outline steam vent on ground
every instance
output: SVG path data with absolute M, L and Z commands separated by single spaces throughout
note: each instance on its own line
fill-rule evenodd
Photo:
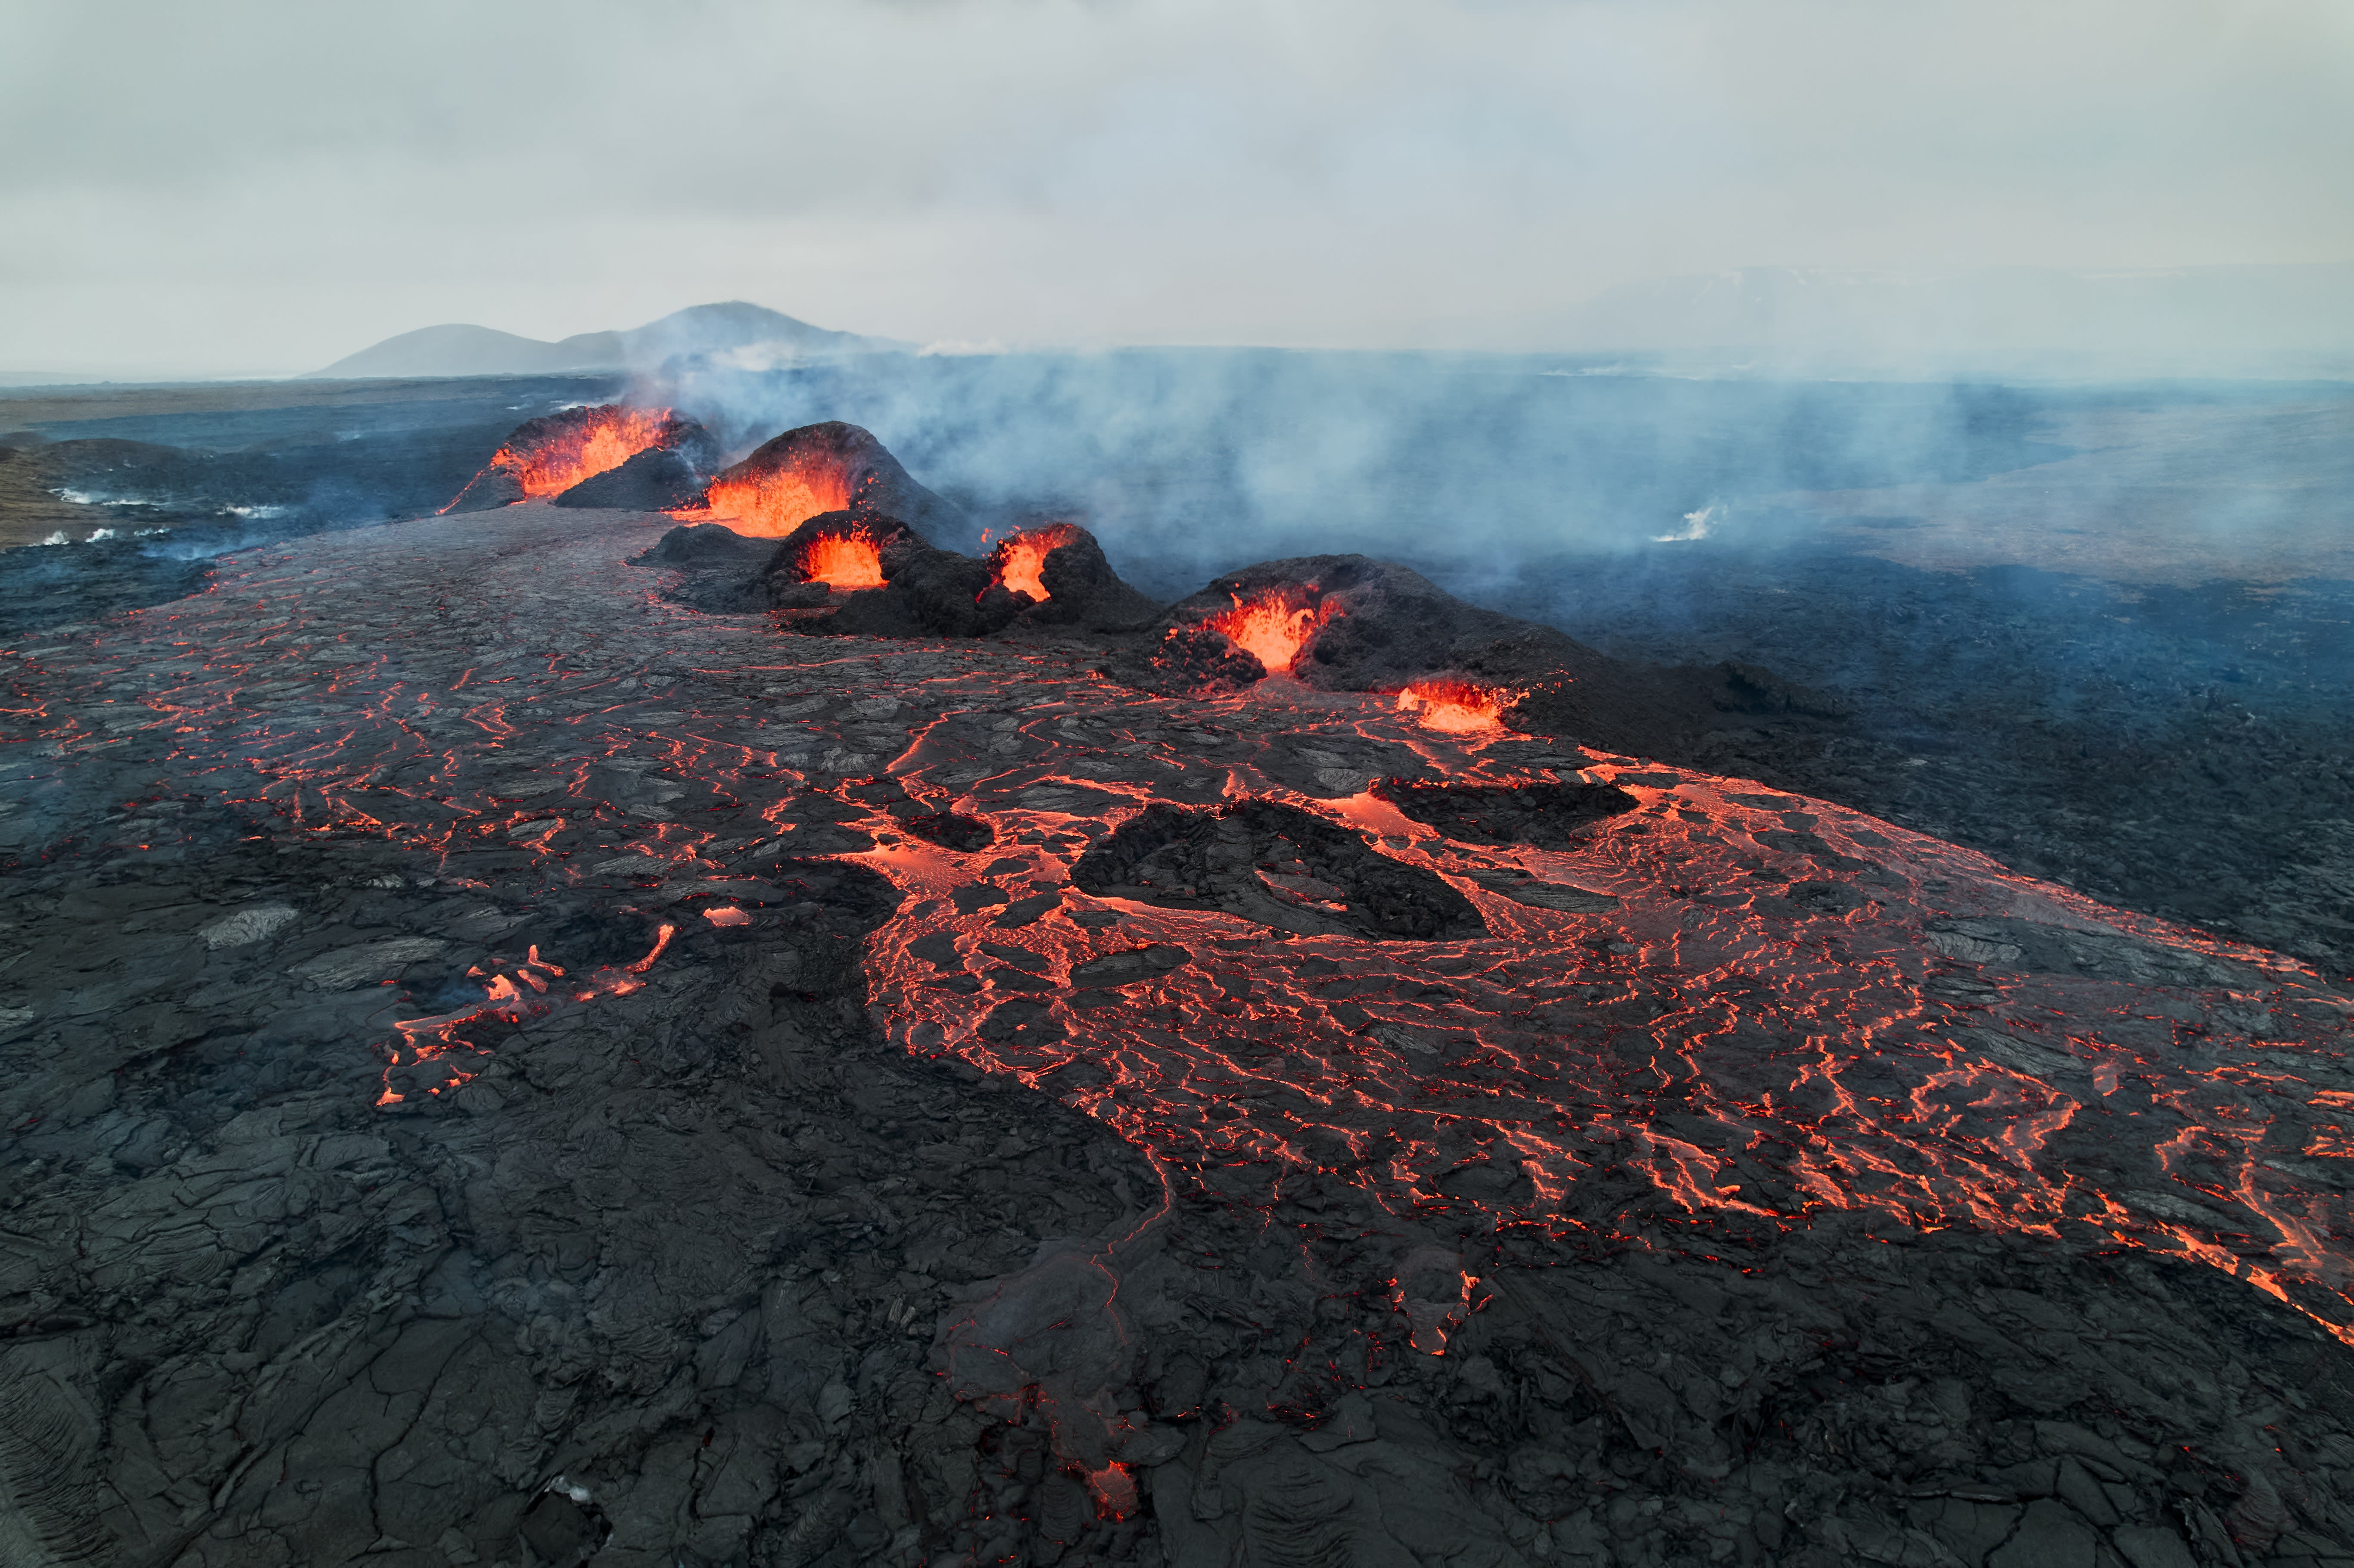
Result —
M 2354 1561 L 2354 1091 L 2347 985 L 2298 961 L 2016 874 L 1975 851 L 1711 765 L 1845 744 L 1845 705 L 1749 665 L 1642 666 L 1453 599 L 1410 570 L 1350 555 L 1248 565 L 1165 607 L 1140 597 L 1073 522 L 991 539 L 850 425 L 788 431 L 733 465 L 679 415 L 604 406 L 524 425 L 446 513 L 225 555 L 209 591 L 9 650 L 0 895 L 0 1562 L 153 1565 L 1243 1565 L 2303 1568 Z

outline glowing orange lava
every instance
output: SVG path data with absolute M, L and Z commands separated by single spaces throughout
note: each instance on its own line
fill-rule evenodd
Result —
M 739 535 L 759 537 L 783 537 L 813 516 L 850 508 L 854 497 L 851 477 L 844 466 L 822 461 L 813 461 L 764 472 L 715 480 L 707 493 L 710 516 L 724 521 Z M 878 586 L 879 576 L 874 583 L 841 586 Z
M 872 539 L 861 533 L 824 536 L 811 541 L 801 559 L 802 580 L 822 582 L 835 589 L 860 589 L 884 587 L 878 546 Z
M 1256 593 L 1247 600 L 1235 593 L 1235 609 L 1206 619 L 1202 624 L 1225 636 L 1257 659 L 1269 673 L 1288 673 L 1307 643 L 1325 623 L 1343 613 L 1337 603 L 1294 604 L 1294 594 L 1278 588 Z
M 1522 692 L 1485 687 L 1463 681 L 1432 680 L 1411 683 L 1398 694 L 1396 706 L 1399 712 L 1414 714 L 1422 727 L 1441 733 L 1469 734 L 1500 729 L 1504 711 L 1526 694 Z
M 528 499 L 557 494 L 598 474 L 618 467 L 632 457 L 661 443 L 671 410 L 618 408 L 595 411 L 598 417 L 567 429 L 523 451 L 504 445 L 493 455 L 490 466 L 505 468 L 514 475 Z
M 999 543 L 993 554 L 997 583 L 1010 590 L 1025 594 L 1037 603 L 1044 603 L 1051 596 L 1040 576 L 1047 556 L 1077 535 L 1078 529 L 1059 523 L 1013 535 Z

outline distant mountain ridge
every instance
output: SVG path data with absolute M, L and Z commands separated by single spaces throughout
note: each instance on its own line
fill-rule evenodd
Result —
M 912 344 L 817 326 L 765 307 L 738 301 L 690 307 L 633 329 L 580 334 L 552 343 L 466 323 L 435 325 L 396 335 L 335 362 L 303 378 L 355 379 L 651 369 L 681 355 L 741 355 L 755 363 L 911 349 Z

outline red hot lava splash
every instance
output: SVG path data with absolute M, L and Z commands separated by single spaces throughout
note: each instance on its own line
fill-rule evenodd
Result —
M 1397 694 L 1397 711 L 1414 715 L 1421 727 L 1441 733 L 1469 735 L 1497 731 L 1503 726 L 1503 713 L 1526 694 L 1456 680 L 1434 680 L 1411 683 Z
M 791 466 L 737 473 L 715 480 L 706 492 L 710 519 L 725 523 L 737 534 L 758 537 L 783 537 L 811 517 L 850 508 L 854 498 L 854 475 L 846 463 L 811 453 Z
M 1078 536 L 1079 529 L 1058 523 L 1014 534 L 998 543 L 991 555 L 996 584 L 1042 604 L 1052 598 L 1041 577 L 1047 557 L 1056 549 Z
M 1288 673 L 1310 641 L 1323 625 L 1343 613 L 1338 602 L 1319 598 L 1314 584 L 1296 592 L 1271 588 L 1245 598 L 1235 593 L 1233 609 L 1206 618 L 1201 624 L 1222 635 L 1255 657 L 1270 674 Z
M 559 494 L 586 480 L 620 466 L 632 457 L 663 443 L 671 419 L 671 410 L 610 406 L 583 412 L 591 417 L 567 424 L 527 447 L 503 446 L 487 465 L 512 472 L 529 500 Z
M 801 580 L 822 583 L 835 589 L 851 590 L 879 588 L 885 585 L 879 547 L 869 533 L 854 525 L 841 533 L 820 535 L 808 541 L 800 560 Z

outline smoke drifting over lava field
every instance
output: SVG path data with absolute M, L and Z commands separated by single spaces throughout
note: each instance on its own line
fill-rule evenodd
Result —
M 2056 676 L 2037 641 L 2100 619 L 2113 636 L 2263 647 L 2232 595 L 2108 579 L 2037 621 L 2031 584 L 1723 534 L 1666 479 L 1628 522 L 1652 551 L 1551 559 L 1497 516 L 1412 544 L 1394 512 L 1317 533 L 1261 472 L 1181 535 L 1156 509 L 1201 475 L 1142 474 L 1126 510 L 1066 432 L 1066 494 L 966 429 L 907 418 L 909 473 L 833 369 L 742 387 L 533 400 L 421 477 L 404 520 L 234 543 L 196 582 L 97 619 L 30 624 L 8 641 L 0 1107 L 0 1502 L 28 1561 L 139 1563 L 1515 1564 L 2294 1564 L 2354 1558 L 2354 988 L 2343 979 L 2346 768 L 2321 647 L 2235 655 L 2251 705 L 2100 706 L 2155 641 L 2107 643 Z M 2237 783 L 2175 787 L 2181 870 L 2060 786 L 2107 725 L 2200 763 L 2211 743 L 2296 810 L 2232 826 Z M 2041 452 L 2007 394 L 1946 388 L 1965 437 L 1937 476 L 1858 456 L 1932 397 L 1903 389 L 1805 460 L 1812 493 L 1915 484 L 1923 513 Z M 1459 442 L 1399 458 L 1401 481 L 1470 513 L 1505 499 Z M 2324 571 L 2253 588 L 2267 627 L 2327 625 L 2345 586 Z M 2304 902 L 2214 887 L 2202 855 L 2302 886 Z M 1892 690 L 1903 649 L 1975 647 Z M 2067 864 L 2021 865 L 1986 817 Z M 1939 734 L 2005 754 L 1948 759 Z

